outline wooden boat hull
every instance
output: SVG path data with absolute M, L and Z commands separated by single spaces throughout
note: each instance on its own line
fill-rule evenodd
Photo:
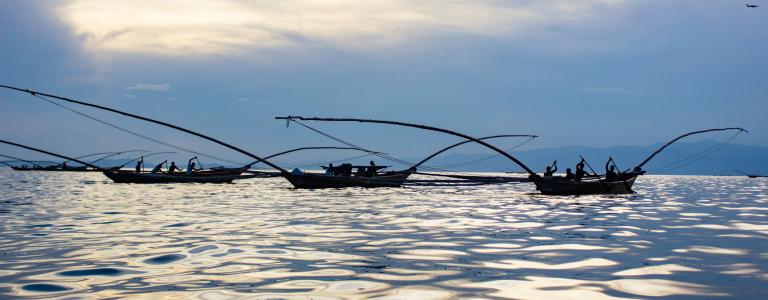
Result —
M 625 194 L 634 193 L 631 189 L 638 175 L 633 175 L 618 181 L 614 181 L 608 182 L 595 179 L 590 179 L 582 181 L 567 181 L 558 176 L 556 177 L 538 177 L 532 180 L 536 186 L 537 190 L 546 195 L 577 195 L 600 194 Z
M 283 175 L 295 188 L 306 189 L 340 188 L 351 187 L 363 187 L 367 188 L 386 187 L 400 187 L 413 172 L 404 171 L 402 172 L 394 172 L 382 174 L 375 177 L 341 176 L 328 176 L 321 174 L 312 174 L 306 173 L 301 175 L 291 174 Z
M 144 184 L 167 183 L 230 183 L 234 180 L 239 178 L 243 170 L 230 170 L 232 171 L 212 172 L 205 172 L 193 173 L 190 177 L 183 173 L 179 173 L 171 175 L 165 174 L 138 173 L 127 171 L 105 171 L 102 173 L 116 183 L 133 183 Z

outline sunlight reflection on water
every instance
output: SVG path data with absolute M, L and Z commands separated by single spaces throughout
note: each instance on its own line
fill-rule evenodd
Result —
M 284 179 L 250 179 L 226 185 L 142 185 L 114 184 L 96 173 L 10 172 L 0 170 L 0 230 L 0 298 L 31 297 L 229 298 L 330 299 L 382 298 L 393 299 L 434 299 L 484 297 L 506 297 L 522 299 L 593 299 L 703 297 L 759 298 L 768 293 L 768 180 L 730 177 L 646 176 L 638 179 L 636 195 L 612 196 L 554 197 L 535 194 L 532 185 L 521 184 L 457 187 L 410 187 L 389 189 L 292 190 Z

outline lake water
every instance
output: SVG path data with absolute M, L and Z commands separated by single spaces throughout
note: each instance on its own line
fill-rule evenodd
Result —
M 736 177 L 643 176 L 638 179 L 635 195 L 619 196 L 555 197 L 536 194 L 531 183 L 456 187 L 423 186 L 386 189 L 295 190 L 282 178 L 244 180 L 224 185 L 177 184 L 159 185 L 113 184 L 99 173 L 15 172 L 3 169 L 0 173 L 0 298 L 80 298 L 325 299 L 381 298 L 386 299 L 514 298 L 519 299 L 692 299 L 697 298 L 766 299 L 768 292 L 768 180 Z

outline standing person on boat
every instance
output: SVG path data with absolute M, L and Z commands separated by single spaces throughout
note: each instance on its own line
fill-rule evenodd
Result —
M 153 168 L 151 172 L 151 174 L 155 175 L 156 174 L 159 172 L 162 173 L 162 167 L 167 161 L 168 160 L 164 160 L 164 161 L 160 163 Z
M 611 165 L 611 161 L 612 163 L 613 161 L 612 157 L 606 162 L 605 167 L 606 171 L 605 178 L 606 181 L 615 181 L 619 178 L 617 173 L 615 170 L 615 162 L 614 165 Z
M 174 174 L 176 170 L 177 171 L 181 171 L 181 169 L 180 169 L 175 165 L 175 161 L 172 161 L 170 165 L 168 170 L 168 174 Z
M 566 170 L 564 179 L 567 181 L 569 180 L 573 180 L 575 177 L 570 168 L 567 168 Z
M 374 165 L 374 161 L 371 160 L 370 163 L 370 167 L 368 168 L 369 176 L 370 177 L 375 177 L 377 169 L 375 163 Z
M 334 168 L 333 163 L 329 163 L 329 166 L 326 168 L 325 173 L 326 176 L 332 176 L 334 173 Z
M 138 160 L 135 168 L 136 173 L 141 173 L 141 166 L 143 163 L 143 155 L 139 161 Z
M 551 166 L 547 166 L 546 169 L 546 170 L 543 175 L 545 177 L 553 176 L 553 175 L 557 170 L 557 161 L 555 160 Z
M 195 167 L 195 162 L 192 161 L 198 158 L 196 157 L 192 157 L 194 158 L 189 159 L 188 164 L 186 171 L 186 175 L 189 176 L 191 175 Z

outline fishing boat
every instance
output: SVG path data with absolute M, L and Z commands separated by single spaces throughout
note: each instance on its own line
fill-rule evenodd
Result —
M 130 170 L 103 170 L 103 174 L 114 182 L 119 183 L 153 184 L 158 183 L 232 183 L 236 178 L 237 180 L 246 168 L 234 168 L 226 170 L 205 170 L 195 171 L 188 175 L 184 172 L 180 172 L 171 174 L 165 173 L 137 172 Z
M 531 180 L 536 186 L 537 190 L 546 195 L 576 195 L 599 194 L 624 194 L 633 193 L 632 187 L 639 174 L 630 174 L 624 173 L 624 178 L 613 181 L 607 181 L 602 177 L 589 177 L 580 181 L 566 180 L 561 176 L 542 177 L 534 178 Z
M 749 173 L 742 171 L 737 170 L 737 172 L 741 173 L 748 177 L 749 178 L 761 178 L 768 177 L 768 175 L 763 175 L 756 173 Z
M 402 171 L 395 171 L 378 173 L 374 176 L 356 175 L 329 175 L 305 172 L 299 174 L 294 172 L 288 176 L 284 176 L 295 188 L 310 189 L 335 188 L 356 187 L 374 188 L 379 187 L 400 187 L 415 170 L 409 170 Z M 355 169 L 362 168 L 365 166 L 351 166 Z

